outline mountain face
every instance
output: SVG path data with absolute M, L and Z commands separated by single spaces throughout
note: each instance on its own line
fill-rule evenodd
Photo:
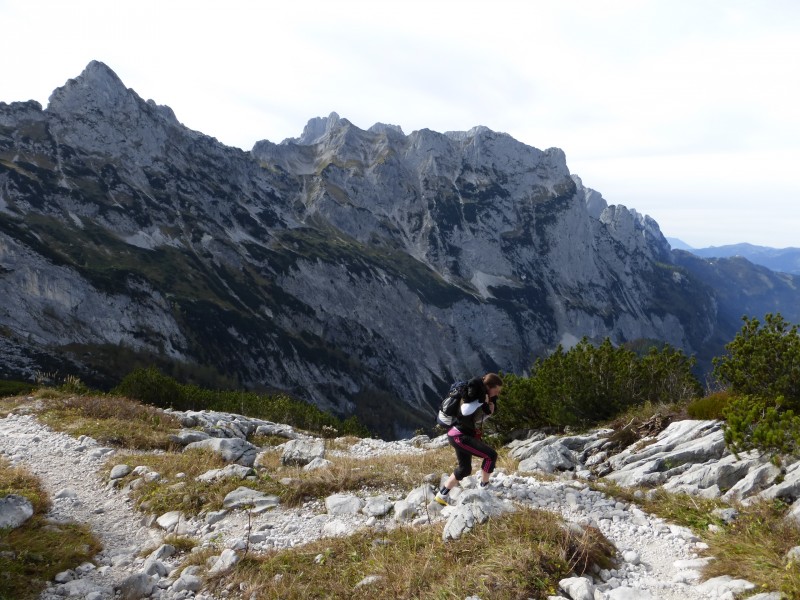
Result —
M 180 125 L 170 109 L 142 99 L 102 63 L 92 62 L 80 76 L 53 92 L 46 110 L 35 102 L 0 104 L 0 374 L 29 377 L 36 371 L 68 370 L 97 385 L 111 385 L 134 366 L 152 361 L 200 381 L 229 381 L 246 387 L 287 391 L 343 415 L 354 414 L 383 435 L 401 435 L 430 422 L 439 395 L 452 380 L 491 370 L 520 373 L 559 343 L 568 346 L 584 336 L 621 343 L 642 339 L 663 340 L 690 353 L 716 348 L 731 326 L 720 324 L 721 310 L 736 312 L 706 279 L 706 263 L 675 259 L 656 222 L 622 206 L 612 206 L 569 171 L 561 149 L 541 151 L 481 126 L 466 132 L 416 131 L 406 136 L 397 126 L 377 124 L 365 131 L 335 114 L 310 121 L 300 137 L 277 144 L 264 140 L 247 153 Z M 797 282 L 789 277 L 786 291 L 797 305 Z
M 777 272 L 800 275 L 800 248 L 785 248 L 779 249 L 743 243 L 730 245 L 697 249 L 684 248 L 696 255 L 705 258 L 723 258 L 742 257 L 755 264 L 763 266 Z

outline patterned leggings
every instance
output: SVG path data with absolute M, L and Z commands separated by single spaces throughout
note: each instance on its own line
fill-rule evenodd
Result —
M 481 470 L 489 474 L 494 470 L 497 458 L 497 452 L 487 444 L 475 437 L 462 434 L 457 428 L 452 428 L 448 433 L 448 441 L 455 449 L 458 465 L 454 471 L 456 479 L 460 481 L 472 472 L 472 457 L 475 456 L 483 459 Z

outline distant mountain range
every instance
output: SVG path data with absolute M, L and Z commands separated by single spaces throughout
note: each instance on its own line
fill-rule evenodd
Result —
M 757 265 L 764 266 L 774 271 L 798 275 L 800 271 L 800 248 L 791 247 L 779 249 L 743 243 L 715 247 L 715 246 L 697 249 L 691 247 L 679 239 L 667 237 L 667 240 L 672 248 L 678 250 L 685 250 L 704 258 L 725 258 L 742 257 Z

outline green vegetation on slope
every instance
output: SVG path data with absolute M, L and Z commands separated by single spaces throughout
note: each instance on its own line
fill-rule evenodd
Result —
M 182 384 L 152 368 L 135 370 L 125 377 L 114 393 L 156 406 L 178 410 L 212 410 L 235 413 L 280 423 L 323 434 L 327 431 L 342 435 L 354 435 L 365 436 L 370 434 L 354 416 L 343 420 L 324 412 L 312 404 L 292 398 L 284 394 L 266 395 L 242 391 L 221 391 L 205 389 L 194 385 Z

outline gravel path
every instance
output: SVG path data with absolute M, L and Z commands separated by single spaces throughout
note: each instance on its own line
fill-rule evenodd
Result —
M 85 566 L 74 576 L 81 581 L 71 583 L 89 600 L 110 598 L 110 590 L 131 574 L 141 572 L 144 562 L 141 551 L 146 548 L 155 549 L 160 543 L 165 531 L 144 522 L 145 517 L 135 511 L 126 495 L 103 482 L 96 472 L 114 450 L 100 447 L 91 439 L 78 439 L 53 431 L 28 415 L 12 415 L 0 420 L 0 451 L 15 464 L 23 465 L 39 477 L 54 501 L 50 518 L 88 523 L 105 547 L 95 561 L 97 567 Z M 631 506 L 617 502 L 579 482 L 543 482 L 531 477 L 498 473 L 493 478 L 493 492 L 500 497 L 523 504 L 559 512 L 570 521 L 597 526 L 617 547 L 624 561 L 617 569 L 597 574 L 607 582 L 608 597 L 613 599 L 704 600 L 711 598 L 733 598 L 726 587 L 718 588 L 711 584 L 698 585 L 698 557 L 703 546 L 687 529 L 670 525 Z M 212 536 L 225 547 L 242 548 L 247 542 L 254 551 L 298 545 L 324 535 L 341 534 L 361 526 L 381 526 L 382 521 L 362 515 L 332 517 L 326 514 L 323 502 L 314 502 L 295 510 L 279 508 L 256 516 L 250 522 L 244 513 L 236 511 L 215 525 L 189 519 L 182 525 L 184 533 L 206 539 Z M 361 456 L 398 452 L 398 444 L 372 440 L 354 447 L 354 453 Z M 63 598 L 67 589 L 63 583 L 46 590 L 41 598 L 47 600 Z M 194 595 L 175 595 L 168 589 L 175 576 L 163 578 L 161 598 L 186 598 Z M 211 596 L 197 594 L 198 600 L 213 600 Z

